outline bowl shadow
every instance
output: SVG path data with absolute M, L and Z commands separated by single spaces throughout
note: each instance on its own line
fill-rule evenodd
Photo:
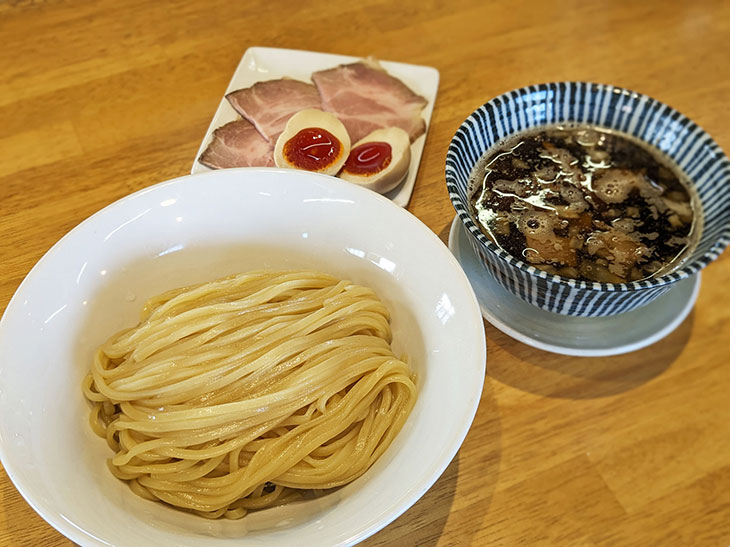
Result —
M 683 351 L 691 334 L 694 322 L 694 310 L 677 329 L 661 340 L 645 348 L 625 354 L 605 357 L 574 357 L 547 352 L 515 341 L 485 321 L 490 356 L 488 360 L 487 375 L 495 380 L 524 391 L 549 397 L 575 399 L 606 397 L 633 389 L 657 377 L 667 370 Z

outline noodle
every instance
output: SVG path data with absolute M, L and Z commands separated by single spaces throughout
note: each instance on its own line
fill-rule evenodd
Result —
M 403 425 L 415 402 L 416 390 L 409 367 L 391 352 L 389 313 L 371 289 L 313 271 L 273 271 L 261 270 L 174 290 L 152 298 L 145 304 L 139 325 L 116 334 L 97 350 L 82 390 L 93 406 L 90 416 L 91 428 L 105 439 L 116 455 L 107 462 L 113 475 L 128 482 L 135 493 L 147 499 L 159 500 L 210 518 L 240 518 L 250 511 L 296 500 L 308 491 L 335 488 L 357 479 L 384 452 Z

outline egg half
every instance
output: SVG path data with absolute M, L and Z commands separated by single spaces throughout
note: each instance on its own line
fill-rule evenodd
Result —
M 276 166 L 284 168 L 293 168 L 306 170 L 329 175 L 336 175 L 340 170 L 348 157 L 350 150 L 350 140 L 349 135 L 343 124 L 335 115 L 315 109 L 306 109 L 297 113 L 289 119 L 284 130 L 276 141 L 274 152 L 274 159 Z
M 408 172 L 411 158 L 410 138 L 407 132 L 397 127 L 392 127 L 374 131 L 356 143 L 352 148 L 339 177 L 350 182 L 363 186 L 380 193 L 388 192 L 400 184 Z

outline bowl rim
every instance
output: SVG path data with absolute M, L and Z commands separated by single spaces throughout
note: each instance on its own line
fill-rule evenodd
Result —
M 576 80 L 547 82 L 525 86 L 501 93 L 474 110 L 459 126 L 450 141 L 445 160 L 445 175 L 447 188 L 452 205 L 471 238 L 479 243 L 493 258 L 533 277 L 540 278 L 548 282 L 559 283 L 580 290 L 596 290 L 604 292 L 630 292 L 663 287 L 694 275 L 719 257 L 730 242 L 730 220 L 720 229 L 716 241 L 707 252 L 664 275 L 626 283 L 609 283 L 580 280 L 546 272 L 537 268 L 510 254 L 488 239 L 482 232 L 469 214 L 469 204 L 464 204 L 457 191 L 457 183 L 454 164 L 459 162 L 455 142 L 460 134 L 466 138 L 472 125 L 478 127 L 477 118 L 489 108 L 497 110 L 506 100 L 540 91 L 561 87 L 579 89 L 583 86 L 592 90 L 617 93 L 623 95 L 633 102 L 644 102 L 650 107 L 663 110 L 663 117 L 669 117 L 689 127 L 690 133 L 696 133 L 695 138 L 718 155 L 717 161 L 725 164 L 723 169 L 730 184 L 730 160 L 723 150 L 701 126 L 674 108 L 648 95 L 618 86 L 594 82 Z M 512 130 L 507 136 L 500 139 L 481 153 L 480 157 L 503 141 L 519 132 Z M 578 121 L 565 117 L 564 122 Z M 687 176 L 694 187 L 695 183 L 691 177 Z M 545 124 L 534 124 L 530 127 L 538 127 Z M 649 146 L 656 147 L 636 136 Z

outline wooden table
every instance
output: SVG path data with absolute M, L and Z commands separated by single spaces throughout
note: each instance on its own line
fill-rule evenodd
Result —
M 456 128 L 473 109 L 499 93 L 528 84 L 558 80 L 585 80 L 612 83 L 647 93 L 677 108 L 708 130 L 725 150 L 730 150 L 730 67 L 730 3 L 720 1 L 509 2 L 359 1 L 315 0 L 301 3 L 270 0 L 189 2 L 5 0 L 0 9 L 0 311 L 36 261 L 68 230 L 107 204 L 151 184 L 188 173 L 203 135 L 242 53 L 250 46 L 275 46 L 382 58 L 437 67 L 442 79 L 410 210 L 445 240 L 453 213 L 443 178 L 445 150 Z M 368 545 L 436 545 L 544 543 L 592 545 L 728 545 L 730 541 L 730 373 L 727 344 L 730 339 L 730 254 L 726 254 L 704 272 L 696 308 L 674 333 L 647 349 L 612 358 L 571 358 L 543 352 L 517 342 L 485 323 L 488 346 L 487 376 L 477 417 L 457 457 L 423 498 L 394 523 L 364 543 Z M 63 545 L 70 544 L 27 506 L 0 466 L 0 545 Z

